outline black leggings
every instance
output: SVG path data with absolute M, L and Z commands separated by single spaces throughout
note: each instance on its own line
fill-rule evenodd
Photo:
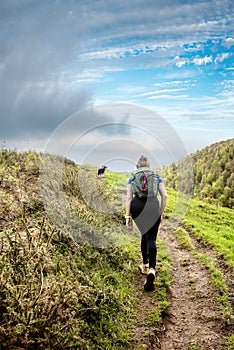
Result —
M 156 240 L 161 218 L 160 213 L 160 208 L 158 200 L 155 198 L 144 198 L 134 197 L 131 202 L 131 215 L 137 226 L 142 235 L 141 240 L 141 249 L 143 261 L 144 264 L 149 263 L 149 268 L 154 268 L 155 270 L 156 263 L 157 249 Z

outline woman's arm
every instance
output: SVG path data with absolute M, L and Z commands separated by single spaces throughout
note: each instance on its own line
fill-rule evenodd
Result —
M 127 185 L 127 189 L 126 206 L 126 226 L 129 228 L 131 228 L 132 224 L 130 208 L 131 204 L 132 196 L 133 198 L 132 188 L 131 184 L 129 184 Z
M 166 206 L 167 198 L 167 194 L 166 189 L 163 182 L 159 183 L 159 191 L 161 198 L 161 206 L 160 204 L 161 210 L 161 215 L 162 215 Z
M 126 205 L 126 216 L 130 216 L 130 207 L 133 194 L 132 193 L 132 188 L 131 184 L 128 184 L 127 186 L 127 190 Z

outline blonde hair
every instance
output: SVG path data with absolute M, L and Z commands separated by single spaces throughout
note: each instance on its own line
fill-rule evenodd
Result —
M 141 156 L 138 161 L 136 165 L 137 168 L 144 167 L 150 167 L 150 164 L 148 158 L 142 155 Z

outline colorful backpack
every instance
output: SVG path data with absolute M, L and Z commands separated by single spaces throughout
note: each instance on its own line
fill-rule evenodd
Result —
M 133 172 L 133 179 L 131 183 L 132 187 L 133 194 L 138 197 L 157 197 L 158 191 L 159 176 L 153 172 L 150 168 L 146 167 L 142 167 Z

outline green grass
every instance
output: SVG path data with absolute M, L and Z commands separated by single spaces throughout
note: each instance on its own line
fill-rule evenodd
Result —
M 120 173 L 107 170 L 106 169 L 105 176 L 105 181 L 109 188 L 112 188 L 117 191 L 118 190 L 126 190 L 127 186 L 127 182 L 131 174 L 125 173 Z
M 131 235 L 125 228 L 124 211 L 124 203 L 121 196 L 126 187 L 129 174 L 120 174 L 107 170 L 104 179 L 98 180 L 96 173 L 96 168 L 88 165 L 78 166 L 71 161 L 58 156 L 54 157 L 32 152 L 20 153 L 3 150 L 0 154 L 1 161 L 0 166 L 1 197 L 0 246 L 1 255 L 0 260 L 0 335 L 3 347 L 13 349 L 88 349 L 131 349 L 133 345 L 133 332 L 137 322 L 135 313 L 137 300 L 133 284 L 133 280 L 139 256 L 139 238 L 134 230 Z M 218 213 L 215 207 L 203 206 L 200 214 L 196 212 L 204 203 L 182 197 L 168 189 L 169 199 L 165 214 L 169 217 L 174 216 L 177 220 L 183 218 L 182 237 L 187 248 L 193 250 L 189 236 L 183 233 L 190 231 L 205 243 L 216 249 L 217 253 L 232 267 L 233 255 L 230 230 L 220 230 L 231 222 L 233 215 L 227 211 Z M 62 223 L 61 227 L 56 226 L 45 208 L 38 186 L 38 178 L 41 164 L 51 157 L 52 161 L 62 163 L 62 187 L 67 203 L 52 212 Z M 157 305 L 149 318 L 150 323 L 162 317 L 168 310 L 167 292 L 171 282 L 170 261 L 165 245 L 158 239 L 158 273 L 156 281 L 156 301 Z M 55 209 L 58 199 L 56 195 L 61 185 L 56 175 L 56 168 L 51 168 L 51 177 L 47 178 L 44 184 L 48 195 L 48 201 Z M 108 248 L 81 243 L 81 238 L 88 234 L 108 241 L 110 235 L 115 244 Z M 209 267 L 217 281 L 221 281 L 219 274 L 206 257 L 197 255 Z M 92 204 L 99 206 L 113 206 L 111 212 L 98 211 Z M 220 243 L 215 245 L 215 234 L 219 228 Z M 221 297 L 225 297 L 225 287 L 217 282 L 217 289 L 224 291 Z M 76 218 L 86 223 L 83 227 L 76 226 Z M 95 184 L 95 192 L 88 184 Z M 214 219 L 209 226 L 210 215 Z M 84 180 L 81 187 L 78 179 Z M 231 336 L 226 342 L 233 342 Z M 71 227 L 73 236 L 69 237 Z
M 0 174 L 2 203 L 1 208 L 0 237 L 1 241 L 0 276 L 0 306 L 1 310 L 0 321 L 0 335 L 3 347 L 14 349 L 72 349 L 123 349 L 132 348 L 133 334 L 137 321 L 135 313 L 136 297 L 133 282 L 139 257 L 139 237 L 137 232 L 130 233 L 125 227 L 124 212 L 124 203 L 119 196 L 119 191 L 125 191 L 128 175 L 106 172 L 105 179 L 98 180 L 95 167 L 89 166 L 77 166 L 72 162 L 61 157 L 37 154 L 33 152 L 20 153 L 4 150 L 1 154 Z M 158 283 L 158 299 L 163 303 L 167 297 L 167 288 L 169 284 L 167 255 L 164 249 L 160 249 L 161 271 Z M 108 248 L 91 246 L 87 244 L 81 244 L 80 239 L 88 233 L 92 234 L 111 235 L 116 244 Z M 51 166 L 49 174 L 41 185 L 48 196 L 47 201 L 54 209 L 52 217 L 48 215 L 38 187 L 38 178 L 42 164 L 49 160 Z M 111 203 L 115 200 L 119 211 L 109 213 L 97 211 L 89 200 Z M 62 166 L 62 189 L 68 204 L 56 208 L 60 187 L 59 178 L 56 174 L 57 167 Z M 85 222 L 87 226 L 70 226 L 72 221 L 76 222 L 76 218 Z M 56 216 L 63 226 L 58 227 L 53 221 Z M 91 186 L 85 184 L 95 184 L 95 194 Z M 69 227 L 74 230 L 70 238 Z M 82 179 L 83 189 L 77 179 Z M 94 226 L 95 230 L 88 232 Z
M 117 349 L 129 348 L 131 343 L 134 319 L 134 309 L 133 288 L 129 279 L 131 266 L 136 264 L 133 249 L 122 237 L 122 246 L 110 248 L 97 248 L 82 244 L 70 238 L 66 233 L 66 226 L 64 226 L 64 231 L 55 226 L 45 209 L 37 184 L 41 163 L 51 156 L 28 152 L 23 154 L 4 150 L 1 154 L 0 174 L 2 203 L 1 208 L 1 233 L 0 284 L 1 288 L 0 299 L 1 314 L 0 319 L 0 329 L 1 345 L 6 348 L 43 349 Z M 60 207 L 59 217 L 65 219 L 69 208 L 75 216 L 96 227 L 100 227 L 100 232 L 107 228 L 115 234 L 125 233 L 125 228 L 119 215 L 98 213 L 86 202 L 77 180 L 81 168 L 68 160 L 57 157 L 51 157 L 51 162 L 60 162 L 63 166 L 63 190 L 70 207 Z M 44 182 L 47 191 L 56 191 L 59 187 L 58 176 L 53 173 L 57 168 L 51 168 L 52 174 Z M 102 198 L 109 198 L 108 188 L 101 183 L 97 183 L 97 190 Z M 96 181 L 94 169 L 89 168 L 90 176 Z M 78 227 L 77 235 L 87 234 Z M 50 204 L 57 199 L 49 196 Z M 88 187 L 85 194 L 92 195 Z
M 218 256 L 222 257 L 230 268 L 234 268 L 234 234 L 233 230 L 234 214 L 233 210 L 226 208 L 221 207 L 217 207 L 213 205 L 205 204 L 203 202 L 193 199 L 190 204 L 189 209 L 186 214 L 183 220 L 183 224 L 185 225 L 186 229 L 191 230 L 196 237 L 200 239 L 203 243 L 207 244 L 214 248 Z
M 234 265 L 234 234 L 233 230 L 234 214 L 232 210 L 227 208 L 219 207 L 206 203 L 196 199 L 191 199 L 187 202 L 186 198 L 178 197 L 179 196 L 177 192 L 169 188 L 168 193 L 168 205 L 166 211 L 166 215 L 173 220 L 178 220 L 178 225 L 175 231 L 181 245 L 188 250 L 209 269 L 211 276 L 211 280 L 217 293 L 217 301 L 224 316 L 229 321 L 233 319 L 232 309 L 228 297 L 228 288 L 225 279 L 225 277 L 212 259 L 205 254 L 198 251 L 194 247 L 190 235 L 194 236 L 202 247 L 203 244 L 210 249 L 215 251 L 217 255 L 221 260 L 227 266 L 232 270 Z M 175 208 L 179 200 L 180 208 L 187 205 L 187 209 L 182 217 L 177 216 L 178 210 Z
M 202 262 L 202 264 L 208 268 L 210 272 L 212 282 L 216 290 L 216 298 L 222 312 L 225 318 L 230 322 L 233 318 L 232 308 L 228 298 L 228 289 L 226 283 L 225 278 L 220 270 L 216 266 L 214 261 L 209 257 L 197 251 L 194 247 L 189 234 L 184 228 L 178 227 L 175 232 L 179 241 L 181 245 Z M 187 281 L 191 288 L 193 288 L 194 280 Z M 184 264 L 186 262 L 181 262 Z
M 73 346 L 77 349 L 111 349 L 128 347 L 131 342 L 132 336 L 134 302 L 132 287 L 129 278 L 129 266 L 133 261 L 127 248 L 123 249 L 100 250 L 79 246 L 56 231 L 45 221 L 42 232 L 36 231 L 27 236 L 23 230 L 21 234 L 4 233 L 0 236 L 4 242 L 0 265 L 1 273 L 1 333 L 2 345 L 13 349 L 17 346 L 25 349 L 36 348 L 48 348 L 64 349 Z
M 226 337 L 224 340 L 223 344 L 225 345 L 227 350 L 233 350 L 234 348 L 234 334 L 229 337 Z
M 199 340 L 195 339 L 196 340 L 192 340 L 189 345 L 188 350 L 201 350 L 201 348 L 199 344 L 200 343 Z
M 153 308 L 150 312 L 148 317 L 149 323 L 150 324 L 154 324 L 162 320 L 162 317 L 168 314 L 169 302 L 165 301 L 161 301 L 163 302 L 160 302 L 157 308 Z
M 167 293 L 172 280 L 171 265 L 171 260 L 170 260 L 166 246 L 162 240 L 158 239 L 157 240 L 157 246 L 158 250 L 157 261 L 157 267 L 155 268 L 159 269 L 155 283 L 155 288 L 157 292 L 157 296 L 158 300 L 163 302 L 167 300 Z
M 203 201 L 195 199 L 188 199 L 180 197 L 177 192 L 171 189 L 168 189 L 169 198 L 167 207 L 165 213 L 167 216 L 173 219 L 178 219 L 178 211 L 184 214 L 180 219 L 179 224 L 183 226 L 188 231 L 192 233 L 199 241 L 199 242 L 209 246 L 216 251 L 217 255 L 224 260 L 224 261 L 230 268 L 234 268 L 234 232 L 233 230 L 234 214 L 233 210 L 226 208 L 216 206 L 211 204 L 205 203 Z M 179 204 L 180 210 L 175 208 Z M 184 205 L 184 213 L 182 209 Z

